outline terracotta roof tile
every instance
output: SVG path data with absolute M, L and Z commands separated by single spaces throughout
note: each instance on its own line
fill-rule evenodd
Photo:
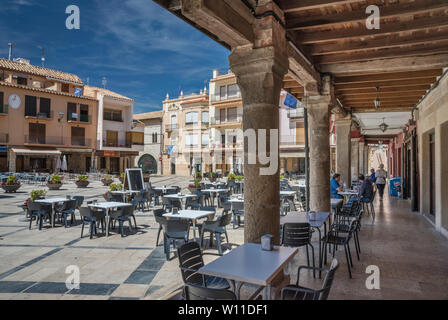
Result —
M 133 117 L 136 120 L 140 120 L 153 119 L 162 118 L 163 116 L 163 111 L 161 110 L 159 111 L 155 111 L 146 113 L 138 114 L 134 114 Z

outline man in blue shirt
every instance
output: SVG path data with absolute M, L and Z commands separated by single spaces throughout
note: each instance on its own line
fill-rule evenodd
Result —
M 344 198 L 337 193 L 341 191 L 342 191 L 342 187 L 340 185 L 340 174 L 337 173 L 333 175 L 333 177 L 330 182 L 330 192 L 331 198 L 342 199 L 340 198 Z

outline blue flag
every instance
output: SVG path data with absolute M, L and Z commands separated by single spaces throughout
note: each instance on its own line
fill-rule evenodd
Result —
M 294 109 L 296 109 L 297 105 L 297 99 L 288 93 L 287 93 L 284 101 L 284 105 Z

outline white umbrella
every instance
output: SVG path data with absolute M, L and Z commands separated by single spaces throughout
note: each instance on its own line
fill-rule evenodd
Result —
M 56 165 L 56 171 L 60 170 L 61 168 L 61 159 L 58 155 Z
M 62 171 L 66 171 L 67 169 L 67 162 L 65 154 L 63 157 L 62 166 L 61 164 L 61 169 Z

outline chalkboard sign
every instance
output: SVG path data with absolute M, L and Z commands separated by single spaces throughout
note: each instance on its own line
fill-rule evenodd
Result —
M 127 169 L 126 168 L 124 184 L 125 182 L 124 189 L 126 190 L 135 191 L 139 191 L 144 189 L 144 185 L 143 174 L 141 169 Z

